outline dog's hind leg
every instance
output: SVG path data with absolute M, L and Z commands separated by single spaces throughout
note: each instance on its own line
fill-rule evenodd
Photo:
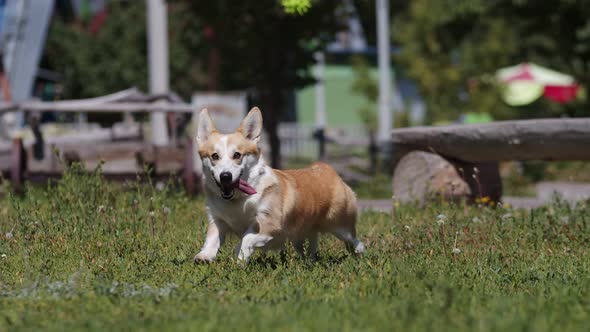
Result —
M 360 254 L 364 253 L 365 249 L 364 245 L 361 241 L 356 238 L 356 232 L 353 225 L 353 228 L 339 228 L 331 232 L 334 235 L 339 239 L 345 243 L 348 250 L 356 254 Z
M 318 248 L 318 233 L 315 233 L 309 237 L 309 243 L 308 254 L 310 258 L 314 261 L 318 259 L 318 252 L 317 254 Z
M 298 255 L 302 258 L 305 258 L 304 247 L 305 240 L 301 239 L 296 240 L 292 241 L 293 246 Z

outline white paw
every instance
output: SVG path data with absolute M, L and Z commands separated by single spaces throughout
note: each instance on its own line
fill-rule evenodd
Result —
M 365 251 L 365 247 L 362 242 L 358 242 L 354 249 L 355 254 L 363 254 Z
M 244 250 L 240 250 L 239 254 L 238 255 L 238 263 L 242 264 L 246 264 L 247 263 L 249 259 L 249 255 L 246 255 L 244 252 Z
M 198 264 L 199 263 L 209 263 L 213 261 L 215 257 L 215 256 L 203 251 L 200 251 L 194 258 L 194 262 Z

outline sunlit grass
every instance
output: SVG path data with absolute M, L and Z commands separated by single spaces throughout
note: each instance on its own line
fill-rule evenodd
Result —
M 97 175 L 82 175 L 73 170 L 58 185 L 48 188 L 30 188 L 23 197 L 6 196 L 0 203 L 0 331 L 41 329 L 62 331 L 72 329 L 97 330 L 264 330 L 272 328 L 284 331 L 317 330 L 529 330 L 540 331 L 584 329 L 590 320 L 590 262 L 587 248 L 590 243 L 590 207 L 585 203 L 574 207 L 559 201 L 546 208 L 531 211 L 438 204 L 421 208 L 406 206 L 396 208 L 394 214 L 365 213 L 359 219 L 359 237 L 367 244 L 367 254 L 359 258 L 349 255 L 342 244 L 328 236 L 321 237 L 319 262 L 300 260 L 291 249 L 283 260 L 278 254 L 256 253 L 247 268 L 240 267 L 232 258 L 237 239 L 231 238 L 214 264 L 195 266 L 192 260 L 204 240 L 205 230 L 204 202 L 201 198 L 193 199 L 173 189 L 156 190 L 150 185 L 129 184 L 123 187 L 110 185 Z

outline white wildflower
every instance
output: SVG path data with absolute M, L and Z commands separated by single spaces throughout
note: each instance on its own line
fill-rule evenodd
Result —
M 13 234 L 12 232 L 9 232 L 5 233 L 5 236 L 7 240 L 9 240 L 13 238 Z
M 104 211 L 106 210 L 104 209 L 106 209 L 104 205 L 100 205 L 97 209 L 97 212 L 100 213 Z
M 569 217 L 567 216 L 561 216 L 559 219 L 561 223 L 565 225 L 569 224 Z
M 5 254 L 1 254 L 0 256 L 1 258 L 5 258 L 8 256 Z
M 477 223 L 483 222 L 482 221 L 481 219 L 477 217 L 473 217 L 472 220 L 472 222 Z
M 452 253 L 454 254 L 458 254 L 462 251 L 460 249 L 455 247 L 455 248 L 452 249 Z
M 155 212 L 154 211 L 150 211 L 149 213 L 150 217 L 154 217 L 155 216 Z
M 411 231 L 409 230 L 411 229 L 409 225 L 405 225 L 404 227 L 407 231 Z
M 171 211 L 170 208 L 169 208 L 165 206 L 163 206 L 163 213 L 166 215 L 170 214 Z
M 437 217 L 436 223 L 440 226 L 444 225 L 446 220 L 447 220 L 447 219 L 446 215 L 442 214 L 439 214 Z

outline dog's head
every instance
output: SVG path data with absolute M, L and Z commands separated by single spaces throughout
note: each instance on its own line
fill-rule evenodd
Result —
M 260 151 L 257 144 L 260 139 L 262 130 L 262 116 L 260 110 L 254 106 L 243 120 L 237 130 L 230 134 L 222 134 L 217 131 L 207 110 L 203 109 L 199 116 L 197 135 L 198 151 L 202 161 L 204 175 L 206 179 L 206 183 L 212 190 L 218 190 L 222 198 L 229 200 L 233 198 L 237 190 L 248 195 L 257 193 L 246 181 L 252 168 L 260 161 Z

